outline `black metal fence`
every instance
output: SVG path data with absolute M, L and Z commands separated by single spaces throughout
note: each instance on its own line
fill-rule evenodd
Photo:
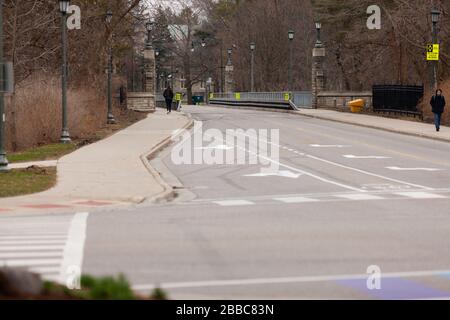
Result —
M 376 112 L 399 113 L 403 113 L 416 116 L 422 116 L 422 112 L 418 109 L 418 105 L 424 95 L 424 86 L 386 85 L 373 85 L 373 111 Z

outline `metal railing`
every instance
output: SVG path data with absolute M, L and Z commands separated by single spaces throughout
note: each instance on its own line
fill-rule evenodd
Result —
M 245 92 L 223 93 L 214 93 L 210 95 L 210 104 L 229 104 L 239 106 L 258 106 L 289 109 L 296 108 L 310 108 L 312 105 L 312 96 L 311 92 L 303 91 L 296 92 Z

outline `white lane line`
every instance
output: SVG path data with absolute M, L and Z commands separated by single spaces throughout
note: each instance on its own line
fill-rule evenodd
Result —
M 240 286 L 247 285 L 277 284 L 294 283 L 322 282 L 344 280 L 367 280 L 368 274 L 349 274 L 347 275 L 312 276 L 292 277 L 268 278 L 246 279 L 229 280 L 205 281 L 183 282 L 164 283 L 160 285 L 151 284 L 143 285 L 134 285 L 132 290 L 139 291 L 143 291 L 152 290 L 158 287 L 165 289 L 195 288 L 210 287 Z M 387 273 L 383 273 L 383 278 L 406 278 L 434 276 L 439 276 L 449 274 L 450 270 L 435 270 L 433 271 L 419 271 L 407 272 Z
M 348 145 L 325 145 L 315 144 L 311 144 L 308 146 L 315 148 L 349 148 L 352 146 Z
M 29 239 L 25 240 L 0 240 L 0 246 L 7 245 L 19 245 L 23 244 L 25 245 L 42 244 L 46 244 L 50 245 L 53 244 L 57 244 L 64 245 L 65 241 L 66 240 L 32 240 Z
M 10 259 L 29 258 L 40 258 L 44 257 L 49 258 L 55 258 L 59 257 L 62 258 L 62 251 L 58 252 L 15 252 L 1 253 L 0 251 L 0 259 Z
M 73 272 L 73 268 L 77 268 L 81 275 L 84 248 L 86 236 L 86 232 L 87 220 L 89 213 L 85 212 L 83 213 L 76 213 L 73 217 L 69 228 L 67 240 L 64 250 L 63 259 L 61 265 L 60 273 L 59 277 L 60 283 L 65 284 L 66 282 L 67 276 Z
M 286 197 L 284 198 L 274 198 L 274 200 L 285 203 L 289 204 L 298 203 L 318 202 L 321 200 L 311 198 L 301 197 Z
M 349 194 L 345 195 L 336 195 L 335 197 L 339 198 L 343 198 L 345 199 L 358 201 L 365 200 L 383 200 L 384 198 L 382 197 L 369 194 Z
M 326 163 L 331 165 L 361 173 L 367 175 L 394 182 L 407 185 L 426 190 L 434 190 L 434 188 L 429 187 L 411 183 L 396 179 L 391 178 L 363 170 L 348 166 L 328 160 L 308 154 L 302 154 L 311 159 L 312 159 Z M 277 147 L 281 147 L 281 146 L 270 141 L 262 139 L 260 139 L 261 142 L 276 146 Z M 351 187 L 352 191 L 367 192 L 367 190 L 360 189 Z M 250 135 L 245 135 L 248 136 Z
M 260 155 L 259 153 L 252 152 L 248 150 L 245 148 L 243 148 L 238 145 L 237 148 L 242 150 L 250 154 L 256 155 L 258 158 L 263 159 L 278 166 L 286 168 L 299 173 L 316 179 L 320 181 L 338 186 L 347 189 L 360 192 L 366 192 L 368 191 L 358 188 L 354 187 L 331 180 L 327 179 L 311 173 L 282 163 L 274 160 L 268 157 Z M 276 146 L 278 146 L 277 145 L 270 142 L 266 142 Z M 263 142 L 261 139 L 258 141 Z M 278 147 L 280 147 L 279 144 Z M 245 135 L 248 136 L 250 135 Z
M 441 195 L 431 193 L 423 192 L 402 192 L 398 193 L 395 194 L 402 196 L 403 196 L 414 199 L 444 199 L 448 197 Z
M 55 266 L 60 264 L 61 260 L 62 259 L 12 259 L 10 260 L 0 260 L 0 265 L 3 265 L 9 267 L 22 267 L 41 266 Z
M 30 245 L 26 246 L 20 245 L 22 246 L 14 246 L 0 247 L 0 252 L 17 251 L 34 251 L 32 250 L 41 251 L 47 250 L 51 251 L 62 250 L 64 249 L 64 245 L 40 245 L 34 246 L 36 245 Z
M 244 200 L 226 200 L 222 201 L 215 201 L 214 203 L 219 205 L 222 206 L 243 206 L 254 205 L 255 203 L 250 201 Z
M 350 159 L 391 159 L 391 157 L 381 156 L 364 156 L 348 155 L 343 155 L 343 157 Z
M 430 172 L 443 171 L 443 169 L 431 168 L 403 168 L 397 167 L 393 166 L 395 167 L 387 167 L 385 168 L 394 171 L 425 171 Z

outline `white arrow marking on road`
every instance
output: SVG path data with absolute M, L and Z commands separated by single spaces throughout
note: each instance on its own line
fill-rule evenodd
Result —
M 391 167 L 386 167 L 386 169 L 397 171 L 427 171 L 431 172 L 438 171 L 442 171 L 442 169 L 430 168 L 409 168 Z
M 311 144 L 310 147 L 319 148 L 348 148 L 352 146 L 346 145 L 323 145 L 315 144 Z
M 297 174 L 291 171 L 285 170 L 280 170 L 279 172 L 275 173 L 263 173 L 261 172 L 256 174 L 244 175 L 247 177 L 261 177 L 278 176 L 282 177 L 296 179 L 303 175 L 301 174 Z
M 390 159 L 390 157 L 380 156 L 363 156 L 347 155 L 343 155 L 343 157 L 350 159 Z

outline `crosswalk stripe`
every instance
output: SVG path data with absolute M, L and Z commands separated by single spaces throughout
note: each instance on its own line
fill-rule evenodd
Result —
M 2 265 L 10 267 L 20 267 L 41 266 L 56 266 L 60 264 L 61 260 L 62 259 L 10 259 L 12 260 L 7 260 L 1 261 L 0 259 L 0 265 Z
M 398 195 L 403 196 L 414 199 L 443 199 L 448 197 L 441 195 L 431 193 L 423 192 L 403 192 L 399 193 L 395 193 Z
M 274 200 L 281 202 L 290 204 L 297 203 L 298 203 L 317 202 L 321 200 L 311 198 L 303 197 L 287 197 L 285 198 L 274 198 Z
M 63 250 L 64 246 L 62 245 L 32 245 L 24 246 L 20 245 L 22 246 L 13 246 L 1 247 L 0 245 L 0 252 L 11 251 L 30 251 L 34 250 L 39 251 L 47 250 L 51 251 L 58 250 Z
M 28 251 L 26 252 L 12 252 L 4 253 L 0 252 L 0 262 L 2 258 L 3 259 L 7 259 L 28 258 L 35 258 L 42 257 L 51 258 L 62 257 L 62 251 L 58 252 L 47 252 L 49 251 L 43 252 L 32 252 Z
M 64 239 L 52 240 L 31 240 L 28 239 L 24 240 L 0 240 L 0 246 L 4 245 L 8 245 L 33 244 L 64 244 L 65 242 L 65 240 Z
M 42 274 L 58 274 L 58 276 L 60 272 L 60 268 L 59 266 L 57 267 L 31 267 L 29 270 L 32 272 Z
M 380 200 L 385 199 L 382 197 L 368 194 L 364 194 L 363 193 L 359 194 L 351 194 L 341 195 L 337 195 L 334 197 L 341 198 L 342 198 L 350 200 L 357 200 L 355 201 L 364 200 Z
M 65 236 L 48 236 L 42 235 L 44 236 L 0 236 L 0 241 L 14 241 L 19 240 L 28 241 L 32 242 L 42 240 L 59 240 L 64 241 L 68 238 Z
M 219 205 L 222 206 L 243 206 L 254 205 L 255 203 L 250 201 L 244 200 L 226 200 L 222 201 L 215 201 L 214 203 Z

